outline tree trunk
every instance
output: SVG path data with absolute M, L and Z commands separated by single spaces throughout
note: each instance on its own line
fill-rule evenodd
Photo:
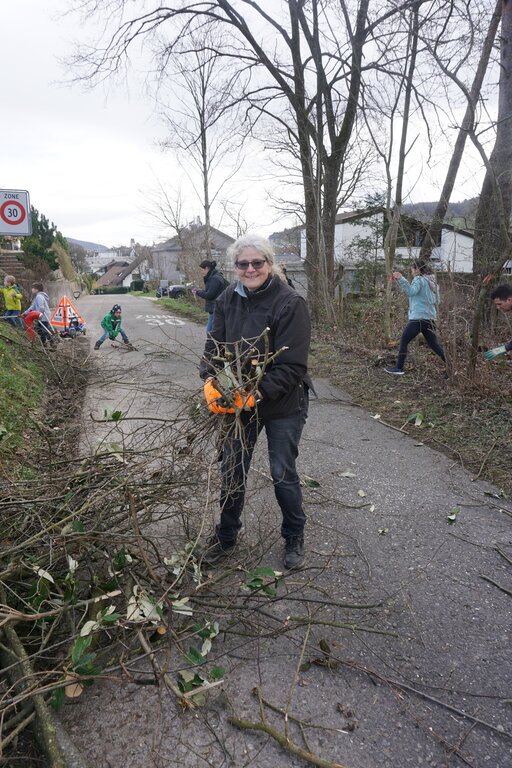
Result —
M 475 224 L 474 259 L 474 272 L 484 275 L 489 274 L 499 275 L 511 252 L 511 241 L 508 233 L 510 221 L 512 198 L 512 0 L 503 0 L 500 43 L 500 71 L 498 112 L 495 145 L 489 161 L 478 206 Z M 478 295 L 471 330 L 471 347 L 468 366 L 468 374 L 473 377 L 477 358 L 481 324 L 489 290 L 488 283 L 482 283 Z
M 501 16 L 502 6 L 502 0 L 497 0 L 496 7 L 492 17 L 482 50 L 476 73 L 468 97 L 468 102 L 466 110 L 457 138 L 439 201 L 421 247 L 420 258 L 431 258 L 432 249 L 438 245 L 442 227 L 462 158 L 468 134 L 474 129 L 475 112 L 485 74 L 493 47 Z
M 391 311 L 392 277 L 403 199 L 403 183 L 407 150 L 407 136 L 409 121 L 412 90 L 417 56 L 418 34 L 418 5 L 413 8 L 409 35 L 410 51 L 410 57 L 405 78 L 405 88 L 402 127 L 398 158 L 397 176 L 395 194 L 395 203 L 393 209 L 391 224 L 387 233 L 384 246 L 387 277 L 386 294 L 386 303 L 384 315 L 384 334 L 387 342 L 391 341 Z

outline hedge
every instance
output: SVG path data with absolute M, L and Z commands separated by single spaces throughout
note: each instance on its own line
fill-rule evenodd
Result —
M 132 288 L 121 286 L 106 286 L 104 287 L 96 288 L 91 292 L 95 295 L 114 294 L 127 294 Z

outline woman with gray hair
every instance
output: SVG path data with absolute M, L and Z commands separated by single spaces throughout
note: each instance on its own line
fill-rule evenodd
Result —
M 208 408 L 218 414 L 233 412 L 219 407 L 222 397 L 216 377 L 219 373 L 218 349 L 223 348 L 226 357 L 233 355 L 246 360 L 248 365 L 256 366 L 265 360 L 264 371 L 255 394 L 247 398 L 235 422 L 227 423 L 222 447 L 220 520 L 203 556 L 203 562 L 214 564 L 234 549 L 241 524 L 247 474 L 258 435 L 265 427 L 271 472 L 276 498 L 282 513 L 281 533 L 285 541 L 284 565 L 286 569 L 298 568 L 303 563 L 305 518 L 299 479 L 296 469 L 299 442 L 307 415 L 309 390 L 312 385 L 307 372 L 307 363 L 310 338 L 310 321 L 305 301 L 282 280 L 276 267 L 271 242 L 258 235 L 248 235 L 238 239 L 227 252 L 233 260 L 237 278 L 222 294 L 216 302 L 213 325 L 200 366 L 200 374 L 204 381 Z

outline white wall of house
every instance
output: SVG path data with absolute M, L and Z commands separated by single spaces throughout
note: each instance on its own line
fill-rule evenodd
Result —
M 442 268 L 453 272 L 466 273 L 473 273 L 473 239 L 462 233 L 443 228 L 441 236 L 441 247 L 433 249 L 432 260 L 439 263 Z
M 375 236 L 372 227 L 359 221 L 353 222 L 341 222 L 335 226 L 334 251 L 336 263 L 354 263 L 354 253 L 347 252 L 347 248 L 353 242 L 355 237 L 363 239 L 369 238 L 371 241 Z M 306 255 L 306 240 L 305 229 L 302 229 L 300 243 L 300 258 L 305 261 Z M 382 222 L 382 214 L 380 218 Z
M 432 259 L 440 268 L 456 272 L 472 273 L 473 269 L 473 239 L 462 233 L 453 231 L 449 229 L 442 229 L 441 246 L 433 250 Z M 341 222 L 335 226 L 335 261 L 352 267 L 357 259 L 355 251 L 350 252 L 350 245 L 356 237 L 373 240 L 375 234 L 372 227 L 359 221 L 352 222 Z M 420 247 L 410 247 L 398 247 L 396 251 L 396 258 L 406 260 L 414 260 L 420 256 Z M 305 231 L 304 228 L 301 232 L 301 259 L 304 260 L 306 255 L 306 242 Z M 384 250 L 382 246 L 372 253 L 379 261 L 384 259 Z M 383 214 L 377 214 L 381 222 Z

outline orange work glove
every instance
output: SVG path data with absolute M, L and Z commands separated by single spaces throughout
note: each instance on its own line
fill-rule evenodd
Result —
M 245 406 L 246 410 L 254 408 L 256 404 L 255 398 L 253 394 L 249 394 L 242 396 L 237 392 L 234 399 L 235 405 L 241 409 Z
M 221 392 L 215 388 L 211 380 L 204 382 L 204 393 L 208 409 L 214 413 L 221 414 L 235 413 L 235 411 L 248 410 L 255 407 L 256 403 L 254 395 L 250 394 L 243 397 L 239 391 L 234 391 L 232 395 L 234 407 L 228 406 Z
M 204 393 L 208 409 L 214 413 L 221 414 L 234 413 L 236 408 L 227 406 L 222 394 L 214 386 L 211 380 L 207 380 L 204 384 Z

